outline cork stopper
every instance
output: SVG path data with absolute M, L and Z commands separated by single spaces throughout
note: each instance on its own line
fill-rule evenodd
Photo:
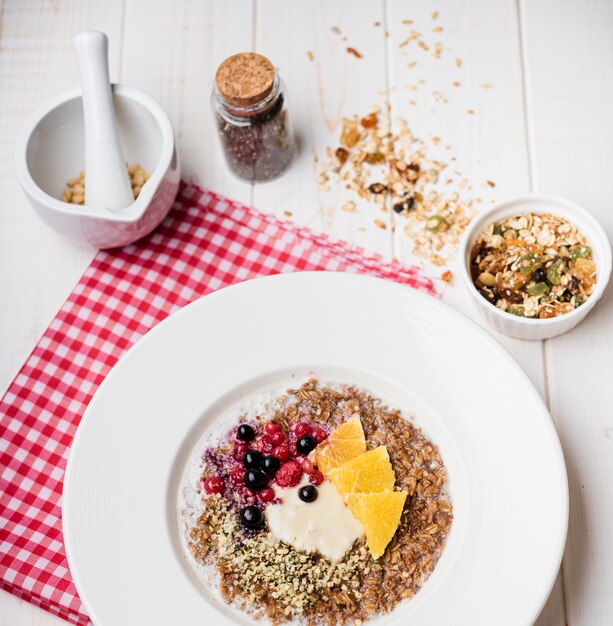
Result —
M 225 101 L 236 106 L 243 107 L 257 104 L 269 95 L 273 88 L 275 73 L 272 63 L 265 57 L 256 53 L 246 52 L 234 55 L 224 60 L 218 68 L 215 79 L 218 90 Z

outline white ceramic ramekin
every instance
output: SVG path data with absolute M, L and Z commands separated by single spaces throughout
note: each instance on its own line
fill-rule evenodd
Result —
M 57 95 L 46 102 L 29 117 L 19 134 L 15 149 L 15 165 L 18 178 L 33 208 L 48 225 L 61 234 L 77 242 L 99 248 L 109 248 L 129 244 L 151 232 L 164 218 L 172 206 L 177 193 L 180 180 L 180 167 L 171 124 L 165 112 L 152 98 L 133 88 L 115 84 L 112 88 L 124 157 L 128 163 L 140 163 L 150 176 L 136 200 L 128 207 L 120 211 L 113 211 L 104 207 L 75 205 L 60 200 L 67 181 L 80 173 L 84 164 L 84 140 L 83 111 L 80 88 L 75 88 Z
M 557 197 L 541 195 L 528 195 L 498 203 L 477 215 L 465 233 L 460 249 L 461 271 L 464 283 L 484 318 L 497 330 L 505 334 L 521 339 L 538 340 L 550 338 L 565 333 L 573 328 L 586 317 L 602 296 L 610 277 L 612 261 L 611 246 L 604 230 L 591 214 L 574 203 Z M 597 282 L 593 293 L 582 305 L 570 313 L 547 319 L 534 319 L 519 317 L 502 311 L 479 294 L 472 281 L 470 270 L 470 254 L 472 247 L 481 231 L 491 223 L 518 214 L 527 212 L 556 214 L 574 224 L 587 238 L 592 249 L 593 258 L 597 266 Z

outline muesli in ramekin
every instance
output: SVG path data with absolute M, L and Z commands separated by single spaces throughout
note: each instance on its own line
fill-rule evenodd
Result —
M 446 490 L 446 471 L 437 447 L 399 410 L 389 408 L 367 391 L 352 385 L 330 384 L 325 386 L 312 378 L 300 387 L 261 401 L 254 400 L 209 438 L 188 471 L 182 489 L 180 511 L 184 543 L 202 578 L 217 586 L 223 599 L 257 618 L 265 616 L 274 624 L 300 618 L 309 625 L 359 623 L 377 614 L 388 612 L 404 599 L 414 595 L 432 571 L 442 551 L 453 519 L 452 505 Z
M 520 317 L 546 319 L 572 312 L 589 298 L 596 286 L 596 267 L 589 242 L 576 226 L 562 217 L 549 213 L 524 213 L 505 218 L 489 225 L 481 232 L 471 250 L 471 274 L 474 285 L 482 296 L 501 310 Z

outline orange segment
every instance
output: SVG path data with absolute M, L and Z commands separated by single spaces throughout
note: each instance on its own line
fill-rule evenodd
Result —
M 378 493 L 355 493 L 348 496 L 346 501 L 349 508 L 357 519 L 362 523 L 366 536 L 367 545 L 373 557 L 377 559 L 382 556 L 388 544 L 393 537 L 399 525 L 401 516 L 407 496 L 406 492 L 385 491 Z
M 356 492 L 366 493 L 379 492 L 386 490 L 393 490 L 395 479 L 394 472 L 385 446 L 380 446 L 375 449 L 355 457 L 341 466 L 330 470 L 327 475 L 330 481 L 336 486 L 339 493 L 343 496 Z
M 364 434 L 359 416 L 357 415 L 344 423 L 331 433 L 325 441 L 317 446 L 313 452 L 314 463 L 317 464 L 319 470 L 326 476 L 329 471 L 345 463 L 355 457 L 365 452 L 366 447 Z

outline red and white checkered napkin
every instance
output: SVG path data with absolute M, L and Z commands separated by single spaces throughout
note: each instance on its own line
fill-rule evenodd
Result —
M 61 522 L 61 491 L 68 451 L 81 416 L 97 387 L 122 354 L 155 324 L 194 299 L 225 286 L 262 275 L 305 270 L 329 270 L 373 274 L 434 294 L 432 282 L 419 274 L 418 268 L 383 263 L 379 258 L 365 256 L 344 243 L 334 241 L 192 186 L 182 186 L 175 206 L 161 226 L 149 237 L 126 248 L 98 253 L 0 402 L 0 465 L 1 473 L 0 516 L 0 587 L 79 625 L 90 622 L 78 597 L 69 572 L 63 545 Z

